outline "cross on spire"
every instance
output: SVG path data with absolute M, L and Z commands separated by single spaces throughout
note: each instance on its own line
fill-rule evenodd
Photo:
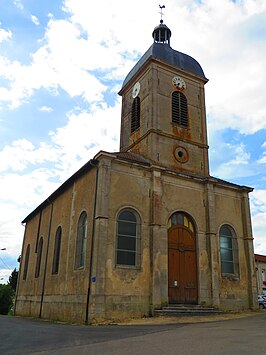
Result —
M 165 5 L 161 5 L 163 6 L 159 5 L 160 10 L 159 14 L 160 12 L 161 18 L 160 23 L 163 23 L 163 19 L 162 18 L 164 14 L 163 15 L 162 9 L 166 8 L 165 7 Z

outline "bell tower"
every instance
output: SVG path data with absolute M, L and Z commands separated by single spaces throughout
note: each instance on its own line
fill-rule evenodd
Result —
M 195 59 L 171 48 L 170 44 L 171 32 L 161 19 L 160 23 L 153 31 L 153 44 L 140 59 L 126 77 L 119 93 L 122 97 L 121 131 L 120 142 L 120 151 L 128 151 L 136 153 L 150 160 L 156 164 L 172 170 L 177 170 L 195 174 L 209 176 L 209 169 L 207 135 L 204 86 L 207 80 L 201 67 Z

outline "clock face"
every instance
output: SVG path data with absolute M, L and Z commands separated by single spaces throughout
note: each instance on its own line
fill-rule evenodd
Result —
M 185 79 L 180 78 L 182 77 L 176 76 L 174 78 L 173 76 L 172 83 L 176 88 L 176 89 L 181 90 L 187 89 L 186 88 L 186 84 L 184 80 Z
M 140 84 L 138 81 L 134 86 L 132 92 L 132 97 L 134 98 L 138 96 L 140 89 Z

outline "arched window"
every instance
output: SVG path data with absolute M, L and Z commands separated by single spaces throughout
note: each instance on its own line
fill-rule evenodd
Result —
M 59 269 L 60 253 L 61 246 L 61 242 L 62 228 L 60 227 L 58 227 L 56 232 L 55 239 L 54 248 L 54 252 L 52 268 L 52 274 L 57 274 Z
M 238 274 L 238 252 L 237 241 L 236 236 L 234 231 L 231 227 L 227 225 L 223 225 L 220 229 L 219 237 L 220 245 L 221 270 L 222 274 Z
M 195 231 L 194 223 L 191 217 L 187 214 L 181 211 L 178 211 L 171 216 L 168 222 L 168 228 L 170 228 L 176 225 L 179 225 L 184 226 L 191 230 L 192 233 L 196 232 Z
M 136 97 L 133 102 L 132 104 L 131 119 L 131 133 L 132 133 L 137 130 L 140 126 L 140 98 L 138 97 Z
M 117 219 L 117 230 L 116 253 L 116 265 L 139 266 L 140 262 L 140 228 L 139 217 L 137 213 L 132 210 L 127 209 L 120 212 Z
M 79 218 L 77 230 L 76 249 L 75 260 L 75 268 L 83 268 L 85 264 L 86 245 L 87 233 L 87 214 L 84 210 L 79 217 Z
M 37 256 L 35 272 L 35 276 L 36 278 L 39 277 L 40 271 L 41 261 L 42 257 L 43 241 L 43 237 L 41 237 L 38 244 L 37 252 Z
M 186 128 L 188 127 L 188 109 L 186 96 L 181 92 L 175 90 L 172 94 L 172 122 L 177 124 Z
M 26 280 L 27 276 L 28 267 L 30 252 L 30 245 L 29 243 L 26 250 L 25 259 L 23 274 L 23 280 Z

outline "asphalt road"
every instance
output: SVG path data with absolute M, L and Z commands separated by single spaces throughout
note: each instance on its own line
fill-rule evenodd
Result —
M 28 319 L 16 317 L 0 316 L 0 355 L 13 354 L 76 354 L 80 355 L 85 354 L 139 355 L 146 354 L 158 355 L 165 354 L 169 355 L 182 354 L 204 355 L 211 354 L 251 354 L 266 355 L 266 311 L 250 317 L 214 322 L 183 324 L 139 325 L 80 326 L 56 323 L 45 321 Z

